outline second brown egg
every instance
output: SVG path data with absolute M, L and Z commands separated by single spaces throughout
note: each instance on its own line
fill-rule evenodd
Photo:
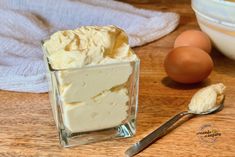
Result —
M 176 39 L 174 44 L 174 48 L 184 46 L 191 46 L 199 48 L 209 53 L 211 52 L 211 48 L 212 46 L 211 42 L 209 38 L 204 32 L 197 30 L 187 30 L 179 35 Z

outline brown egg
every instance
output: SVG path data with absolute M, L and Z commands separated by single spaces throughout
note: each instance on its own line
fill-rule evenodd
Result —
M 204 33 L 198 30 L 187 30 L 179 35 L 176 39 L 174 44 L 174 48 L 184 46 L 190 46 L 197 47 L 209 53 L 211 52 L 211 45 L 212 45 L 209 37 Z
M 188 84 L 191 83 L 196 83 L 201 81 L 207 78 L 211 72 L 213 68 L 213 62 L 209 54 L 202 50 L 198 48 L 187 46 L 185 47 L 179 47 L 172 50 L 166 57 L 164 63 L 165 70 L 169 77 L 173 80 L 177 82 Z

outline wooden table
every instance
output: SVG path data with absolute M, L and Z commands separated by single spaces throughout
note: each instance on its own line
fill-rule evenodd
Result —
M 45 156 L 54 157 L 66 156 L 103 157 L 107 156 L 112 157 L 119 157 L 124 156 L 124 152 L 129 146 L 149 133 L 175 114 L 186 109 L 192 95 L 200 88 L 209 84 L 214 83 L 222 82 L 227 86 L 225 108 L 217 114 L 199 117 L 196 117 L 186 122 L 166 136 L 161 139 L 145 150 L 137 156 L 144 157 L 165 156 L 163 157 L 180 156 L 216 156 L 223 157 L 235 156 L 235 79 L 235 61 L 230 60 L 225 57 L 215 50 L 213 50 L 212 56 L 215 64 L 215 68 L 207 80 L 201 84 L 193 85 L 180 85 L 173 82 L 167 78 L 163 68 L 163 59 L 172 47 L 174 40 L 178 34 L 187 29 L 199 29 L 195 17 L 188 0 L 181 0 L 176 2 L 175 0 L 152 0 L 152 3 L 146 4 L 138 4 L 130 0 L 135 6 L 154 10 L 171 11 L 178 12 L 181 16 L 180 26 L 172 33 L 159 40 L 141 47 L 134 48 L 141 60 L 140 88 L 139 99 L 138 125 L 136 137 L 131 138 L 108 141 L 66 149 L 60 148 L 48 98 L 48 94 L 34 94 L 0 91 L 0 156 L 7 157 L 14 156 Z M 203 137 L 199 132 L 208 130 L 218 134 L 213 138 Z

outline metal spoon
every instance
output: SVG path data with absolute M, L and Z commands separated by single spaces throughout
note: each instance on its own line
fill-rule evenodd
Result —
M 216 106 L 205 112 L 199 113 L 195 113 L 189 110 L 187 111 L 181 112 L 170 119 L 158 128 L 148 135 L 142 139 L 138 142 L 133 145 L 129 148 L 127 149 L 125 153 L 126 157 L 131 157 L 137 154 L 146 148 L 158 139 L 163 136 L 169 132 L 171 127 L 180 119 L 186 115 L 192 115 L 190 116 L 197 115 L 205 115 L 214 113 L 219 111 L 223 109 L 224 104 L 225 96 L 223 95 L 219 105 Z

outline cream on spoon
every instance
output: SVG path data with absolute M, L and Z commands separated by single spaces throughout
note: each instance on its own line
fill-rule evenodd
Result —
M 201 114 L 204 112 L 206 112 L 218 105 L 220 103 L 221 99 L 224 94 L 225 88 L 226 88 L 222 83 L 218 83 L 218 84 L 211 85 L 201 89 L 197 92 L 193 96 L 189 105 L 189 111 L 196 114 Z
M 197 92 L 194 94 L 188 107 L 188 111 L 185 111 L 178 114 L 173 117 L 151 133 L 136 143 L 126 150 L 125 154 L 127 157 L 131 157 L 137 154 L 146 148 L 158 139 L 167 134 L 174 124 L 185 115 L 204 115 L 212 113 L 219 111 L 223 108 L 224 98 L 225 100 L 224 92 L 226 87 L 221 83 L 211 85 L 201 89 Z

